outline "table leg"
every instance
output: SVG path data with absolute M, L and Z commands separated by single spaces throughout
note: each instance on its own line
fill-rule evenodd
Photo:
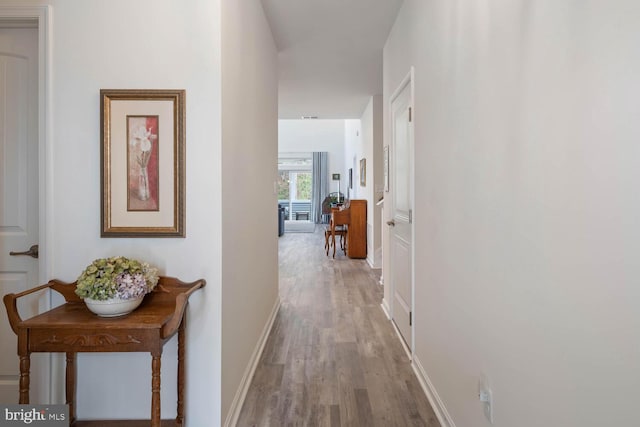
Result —
M 65 388 L 66 400 L 65 404 L 69 405 L 69 410 L 70 424 L 74 423 L 76 419 L 75 403 L 76 385 L 77 368 L 76 363 L 76 352 L 66 352 L 66 383 Z
M 160 387 L 160 383 L 161 379 L 160 375 L 161 369 L 161 351 L 158 355 L 152 353 L 152 388 L 151 427 L 161 427 L 161 410 Z
M 19 404 L 29 404 L 29 398 L 30 376 L 30 355 L 28 352 L 24 355 L 20 355 L 20 369 L 19 392 Z
M 185 372 L 185 331 L 186 315 L 183 315 L 181 323 L 178 330 L 178 356 L 177 379 L 177 408 L 176 427 L 183 427 L 184 417 L 184 394 Z

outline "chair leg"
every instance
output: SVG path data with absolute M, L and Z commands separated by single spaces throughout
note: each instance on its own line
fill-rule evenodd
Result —
M 331 240 L 332 240 L 333 250 L 333 258 L 335 258 L 336 247 L 335 234 L 336 233 L 332 233 Z
M 329 245 L 330 241 L 329 236 L 330 238 L 330 232 L 325 230 L 325 250 L 327 257 L 329 254 Z
M 344 231 L 342 235 L 341 236 L 341 246 L 344 253 L 346 256 L 347 248 L 347 235 L 348 231 Z

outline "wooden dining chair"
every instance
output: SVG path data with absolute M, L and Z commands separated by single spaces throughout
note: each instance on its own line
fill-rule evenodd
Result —
M 335 236 L 339 236 L 340 247 L 346 255 L 346 239 L 347 229 L 345 225 L 339 225 L 335 226 L 335 229 L 332 233 L 331 225 L 327 225 L 325 229 L 325 250 L 327 257 L 331 248 L 334 247 L 333 254 L 334 259 L 335 257 L 335 239 L 333 233 Z
M 339 235 L 340 247 L 346 255 L 346 250 L 347 234 L 348 230 L 347 225 L 343 218 L 341 221 L 340 210 L 337 208 L 332 208 L 332 212 L 329 223 L 325 229 L 325 248 L 326 254 L 328 257 L 330 248 L 333 247 L 333 258 L 335 258 L 336 246 L 336 241 L 335 237 Z

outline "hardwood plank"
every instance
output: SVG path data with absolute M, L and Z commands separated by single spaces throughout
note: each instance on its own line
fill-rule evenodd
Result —
M 355 389 L 354 391 L 357 405 L 358 417 L 358 421 L 360 425 L 367 426 L 373 426 L 373 419 L 371 406 L 367 389 Z
M 371 270 L 366 261 L 347 258 L 339 250 L 334 259 L 325 255 L 322 228 L 318 227 L 316 233 L 287 233 L 279 239 L 281 307 L 246 397 L 237 426 L 383 426 L 415 426 L 441 427 L 411 368 L 409 360 L 391 324 L 380 308 L 384 290 L 379 284 L 380 270 Z
M 331 405 L 330 408 L 330 426 L 333 427 L 339 427 L 341 426 L 339 405 Z

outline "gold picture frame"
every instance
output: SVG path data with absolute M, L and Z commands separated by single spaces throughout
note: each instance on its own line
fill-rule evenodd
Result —
M 101 89 L 100 94 L 101 128 L 101 237 L 185 237 L 185 90 L 141 90 Z

